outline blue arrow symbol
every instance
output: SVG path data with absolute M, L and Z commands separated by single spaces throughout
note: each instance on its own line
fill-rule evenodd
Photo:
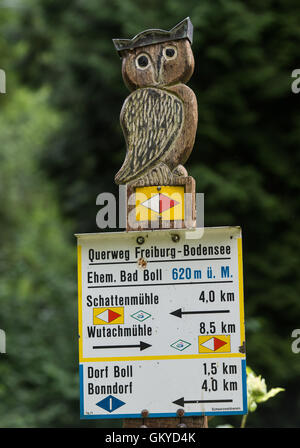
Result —
M 114 411 L 125 404 L 124 402 L 111 395 L 110 395 L 105 398 L 97 403 L 95 404 L 98 406 L 111 413 L 112 412 Z

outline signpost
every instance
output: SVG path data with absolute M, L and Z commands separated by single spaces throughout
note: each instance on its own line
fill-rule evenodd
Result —
M 187 230 L 159 230 L 147 232 L 88 234 L 78 235 L 79 332 L 81 418 L 141 418 L 143 410 L 147 410 L 147 417 L 178 417 L 178 410 L 183 409 L 185 418 L 189 416 L 243 414 L 247 412 L 246 391 L 245 348 L 241 233 L 240 228 L 230 227 L 204 228 L 204 233 L 199 239 L 199 229 Z
M 206 427 L 208 415 L 246 414 L 247 408 L 241 229 L 236 227 L 196 228 L 196 217 L 201 211 L 196 209 L 196 184 L 183 165 L 193 149 L 197 126 L 197 100 L 192 90 L 186 84 L 194 71 L 194 60 L 192 50 L 193 25 L 187 18 L 168 31 L 157 29 L 147 30 L 130 39 L 114 39 L 115 46 L 122 60 L 122 76 L 131 93 L 124 102 L 120 117 L 127 148 L 124 163 L 115 177 L 115 183 L 126 186 L 126 232 L 86 234 L 78 235 L 79 347 L 81 405 L 81 418 L 124 419 L 124 427 L 128 427 L 142 426 L 155 427 L 171 427 L 175 424 Z

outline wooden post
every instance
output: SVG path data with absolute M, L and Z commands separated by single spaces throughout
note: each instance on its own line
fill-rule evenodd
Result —
M 148 410 L 141 410 L 141 419 L 123 419 L 123 428 L 198 428 L 208 428 L 208 421 L 207 416 L 184 417 L 184 410 L 180 408 L 177 412 L 178 417 L 174 417 L 148 418 L 149 413 Z M 195 181 L 192 177 L 180 178 L 180 179 L 176 186 L 181 185 L 179 186 L 185 185 L 185 192 L 192 194 L 188 198 L 188 203 L 184 202 L 184 216 L 182 220 L 165 221 L 168 227 L 166 227 L 163 220 L 158 220 L 157 227 L 159 229 L 189 228 L 196 227 L 195 194 Z M 131 213 L 134 219 L 136 215 L 136 196 L 135 198 L 136 187 L 130 185 L 127 189 L 127 231 L 141 230 L 153 230 L 153 224 L 149 221 L 143 220 L 135 222 L 136 226 L 132 227 L 133 222 L 129 222 L 128 217 Z M 162 190 L 163 186 L 157 186 L 157 190 L 158 192 Z
M 143 412 L 141 415 L 141 419 L 123 419 L 123 427 L 126 428 L 188 428 L 208 428 L 208 420 L 207 416 L 195 417 L 177 417 L 171 418 L 167 417 L 155 418 L 151 418 L 143 417 Z
M 183 165 L 187 160 L 194 146 L 198 118 L 197 111 L 197 101 L 193 92 L 186 84 L 192 75 L 194 68 L 194 59 L 191 47 L 193 34 L 191 19 L 187 18 L 168 31 L 154 29 L 143 31 L 132 39 L 113 39 L 114 45 L 122 60 L 122 74 L 124 82 L 131 92 L 124 102 L 121 112 L 120 119 L 127 147 L 127 151 L 124 163 L 115 177 L 115 183 L 127 185 L 127 231 L 194 228 L 196 224 L 195 199 L 195 181 L 187 172 Z M 141 413 L 141 419 L 124 419 L 124 428 L 145 427 L 155 428 L 196 427 L 207 427 L 207 417 L 184 417 L 184 409 L 179 409 L 176 418 L 148 418 L 149 411 L 145 408 Z M 138 199 L 140 194 L 144 194 L 144 200 Z

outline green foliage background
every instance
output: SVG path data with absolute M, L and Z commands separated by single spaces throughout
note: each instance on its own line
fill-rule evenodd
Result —
M 71 427 L 102 426 L 101 421 L 79 421 L 79 399 L 77 337 L 76 243 L 73 233 L 96 231 L 96 196 L 103 191 L 118 192 L 112 178 L 123 161 L 125 148 L 119 120 L 121 106 L 128 93 L 121 78 L 120 61 L 113 47 L 112 37 L 130 37 L 147 28 L 169 29 L 185 17 L 190 16 L 194 25 L 195 72 L 189 84 L 196 94 L 199 107 L 199 122 L 195 147 L 187 165 L 190 174 L 196 178 L 198 192 L 205 192 L 205 226 L 242 225 L 243 235 L 247 357 L 249 365 L 266 379 L 269 386 L 282 386 L 286 391 L 260 407 L 248 419 L 247 425 L 261 427 L 299 427 L 300 403 L 299 381 L 300 356 L 291 352 L 291 331 L 300 327 L 299 277 L 300 247 L 299 226 L 300 96 L 291 92 L 291 71 L 300 67 L 300 4 L 298 0 L 200 0 L 140 0 L 38 0 L 16 1 L 0 0 L 0 65 L 7 73 L 7 93 L 0 96 L 0 232 L 0 326 L 7 334 L 7 354 L 0 357 L 0 427 Z M 216 417 L 210 421 L 210 427 L 229 421 L 237 427 L 238 417 L 226 418 Z

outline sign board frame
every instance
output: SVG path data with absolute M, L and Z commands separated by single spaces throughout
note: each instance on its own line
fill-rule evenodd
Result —
M 135 381 L 141 385 L 142 380 L 138 375 L 145 375 L 145 387 L 151 388 L 151 376 L 155 376 L 153 364 L 157 364 L 157 372 L 165 372 L 166 376 L 174 376 L 174 368 L 178 379 L 182 377 L 184 369 L 180 372 L 185 360 L 190 372 L 201 367 L 201 376 L 204 368 L 210 370 L 206 376 L 202 376 L 202 389 L 205 385 L 204 380 L 211 381 L 217 364 L 219 376 L 215 375 L 215 381 L 228 391 L 228 382 L 232 387 L 226 397 L 234 397 L 226 400 L 214 400 L 218 402 L 233 402 L 233 406 L 221 403 L 214 408 L 207 409 L 204 402 L 215 401 L 206 399 L 202 401 L 200 396 L 188 396 L 180 390 L 176 393 L 173 389 L 172 412 L 169 403 L 165 411 L 162 404 L 159 410 L 152 411 L 150 407 L 148 417 L 176 417 L 178 406 L 185 409 L 185 416 L 222 415 L 247 414 L 246 358 L 245 351 L 244 302 L 243 291 L 242 240 L 240 227 L 214 227 L 199 229 L 181 229 L 146 231 L 85 234 L 76 235 L 78 243 L 78 311 L 80 395 L 80 418 L 85 419 L 139 418 L 143 409 L 147 408 L 147 404 L 134 405 L 128 413 L 124 411 L 125 403 L 120 395 L 108 392 L 93 399 L 99 412 L 95 412 L 95 406 L 87 410 L 89 397 L 87 389 L 89 372 L 102 371 L 103 378 L 112 382 L 111 372 L 115 369 L 119 371 L 132 368 L 135 373 L 133 378 L 127 378 L 127 388 L 134 396 Z M 204 291 L 208 283 L 222 283 L 223 281 L 214 280 L 213 272 L 209 272 L 209 265 L 219 264 L 220 258 L 228 259 L 225 248 L 230 245 L 233 257 L 233 272 L 223 268 L 224 282 L 234 284 L 235 299 L 231 300 L 233 296 L 228 293 L 224 300 L 232 312 L 237 313 L 234 322 L 230 324 L 223 318 L 223 328 L 216 317 L 218 313 L 226 312 L 221 306 L 220 297 L 211 304 L 208 298 L 199 298 L 198 306 L 192 301 L 185 299 L 183 303 L 177 300 L 164 316 L 168 316 L 168 330 L 176 332 L 173 322 L 194 328 L 191 322 L 196 322 L 199 316 L 191 316 L 191 314 L 203 313 L 202 309 L 212 304 L 214 308 L 206 312 L 215 313 L 214 322 L 201 316 L 202 328 L 212 323 L 203 334 L 198 333 L 193 340 L 186 340 L 182 337 L 174 338 L 173 344 L 169 344 L 170 348 L 155 352 L 147 335 L 125 341 L 121 349 L 120 341 L 125 340 L 116 336 L 116 345 L 112 345 L 113 338 L 104 335 L 104 329 L 118 328 L 121 333 L 125 315 L 128 322 L 128 315 L 126 305 L 123 314 L 120 306 L 106 306 L 102 303 L 93 303 L 95 294 L 89 294 L 88 287 L 93 291 L 109 291 L 117 289 L 113 283 L 105 281 L 113 277 L 105 277 L 105 269 L 113 269 L 118 272 L 119 267 L 126 263 L 130 265 L 129 273 L 132 268 L 140 274 L 146 268 L 141 264 L 141 259 L 150 265 L 155 261 L 160 265 L 164 265 L 165 269 L 151 269 L 157 275 L 157 279 L 147 284 L 150 288 L 159 290 L 160 285 L 170 287 L 163 280 L 162 276 L 169 275 L 172 266 L 185 261 L 197 261 L 197 266 L 204 262 L 206 271 L 198 282 L 192 281 L 177 282 L 176 276 L 180 273 L 172 268 L 173 277 L 170 288 L 174 291 L 179 289 L 176 285 L 181 285 L 181 290 L 193 287 L 197 282 Z M 173 259 L 167 258 L 156 261 L 148 257 L 133 257 L 131 252 L 128 260 L 105 260 L 101 262 L 88 263 L 87 248 L 103 246 L 103 256 L 107 257 L 107 248 L 111 248 L 140 247 L 138 255 L 147 253 L 141 250 L 158 246 L 169 237 L 170 245 L 175 249 L 176 255 Z M 187 246 L 196 247 L 207 247 L 211 240 L 229 242 L 223 245 L 223 257 L 203 255 L 199 258 L 191 256 L 177 258 L 176 247 L 185 241 Z M 100 278 L 90 270 L 93 264 L 102 266 L 103 283 L 95 286 L 93 281 Z M 128 290 L 139 289 L 147 285 L 139 280 L 133 284 L 126 278 L 122 287 Z M 144 316 L 139 315 L 140 328 L 147 328 L 143 321 L 150 322 L 149 316 L 151 308 L 144 307 Z M 226 381 L 228 367 L 238 381 Z M 155 319 L 151 318 L 154 332 L 160 333 L 160 320 L 155 328 Z M 194 351 L 197 343 L 197 353 L 190 353 L 183 351 L 190 349 L 192 342 Z M 132 329 L 135 317 L 132 309 L 130 313 Z M 104 341 L 99 345 L 91 345 L 91 340 Z M 160 303 L 156 306 L 157 310 L 164 305 L 160 296 Z M 101 338 L 92 335 L 98 328 Z M 196 377 L 190 376 L 186 383 L 194 381 Z M 145 242 L 145 245 L 136 242 L 142 238 Z M 89 382 L 92 391 L 96 386 Z M 240 404 L 234 407 L 236 398 Z M 118 384 L 124 391 L 125 385 Z M 87 328 L 91 333 L 87 338 Z M 167 317 L 163 317 L 161 321 L 163 323 Z M 229 334 L 234 327 L 234 334 Z M 89 278 L 91 285 L 86 284 Z M 231 364 L 225 364 L 229 359 Z M 96 310 L 92 315 L 92 309 Z M 210 279 L 206 278 L 210 274 Z

